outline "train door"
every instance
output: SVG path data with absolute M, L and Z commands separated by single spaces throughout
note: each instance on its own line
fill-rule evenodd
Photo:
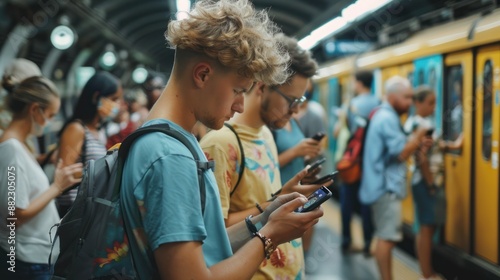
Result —
M 500 68 L 500 46 L 481 48 L 476 57 L 476 105 L 475 154 L 474 204 L 474 215 L 473 219 L 474 233 L 474 254 L 498 264 L 499 214 L 499 171 L 498 166 L 499 136 Z
M 443 116 L 443 139 L 462 147 L 446 151 L 444 158 L 445 166 L 445 189 L 447 201 L 447 218 L 444 233 L 445 243 L 458 248 L 466 252 L 470 252 L 470 224 L 471 202 L 470 181 L 472 146 L 472 113 L 473 99 L 472 95 L 473 63 L 473 56 L 471 51 L 446 55 L 445 64 L 444 99 Z

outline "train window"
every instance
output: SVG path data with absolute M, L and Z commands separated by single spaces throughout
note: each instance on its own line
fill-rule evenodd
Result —
M 463 106 L 462 108 L 463 100 L 462 92 L 463 86 L 463 69 L 462 65 L 454 65 L 446 68 L 447 79 L 445 86 L 445 98 L 444 103 L 445 109 L 444 120 L 444 139 L 450 141 L 455 141 L 462 134 L 463 128 Z M 448 153 L 460 154 L 461 150 L 453 150 Z
M 423 69 L 420 69 L 419 73 L 418 71 L 417 80 L 417 86 L 419 86 L 425 84 L 425 80 L 424 71 Z
M 485 63 L 483 70 L 483 80 L 482 84 L 483 90 L 483 114 L 482 137 L 482 151 L 483 157 L 487 160 L 489 160 L 491 156 L 492 144 L 492 122 L 493 100 L 493 68 L 492 61 L 488 59 Z
M 407 78 L 413 86 L 414 82 L 414 74 L 411 70 L 409 73 L 408 71 Z
M 437 76 L 435 67 L 432 67 L 429 71 L 429 86 L 433 89 L 435 90 L 436 88 L 437 80 Z

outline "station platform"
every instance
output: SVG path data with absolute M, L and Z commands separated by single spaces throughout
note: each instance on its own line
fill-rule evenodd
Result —
M 323 204 L 324 216 L 316 226 L 311 246 L 306 256 L 306 279 L 311 280 L 376 280 L 380 279 L 374 256 L 367 257 L 362 252 L 363 241 L 362 236 L 361 222 L 358 216 L 353 216 L 352 229 L 353 239 L 352 250 L 343 253 L 341 249 L 341 218 L 339 204 L 333 199 Z M 393 252 L 393 274 L 395 280 L 416 280 L 420 279 L 418 263 L 415 258 L 400 249 L 396 247 Z M 374 248 L 375 242 L 372 242 L 372 252 Z

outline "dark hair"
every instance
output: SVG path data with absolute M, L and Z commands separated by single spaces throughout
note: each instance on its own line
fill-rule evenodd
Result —
M 107 72 L 102 71 L 97 73 L 89 79 L 83 88 L 78 100 L 74 108 L 73 115 L 64 125 L 59 134 L 63 131 L 68 124 L 76 120 L 80 120 L 84 123 L 92 121 L 95 117 L 97 113 L 98 102 L 100 97 L 105 97 L 110 96 L 117 92 L 117 91 L 120 86 L 120 82 L 117 77 Z M 93 96 L 97 93 L 97 96 Z
M 373 79 L 373 74 L 371 71 L 363 70 L 355 73 L 355 80 L 360 82 L 363 86 L 369 89 L 372 87 Z
M 51 98 L 55 97 L 58 98 L 59 94 L 54 84 L 49 80 L 40 76 L 35 76 L 24 80 L 18 84 L 12 84 L 12 87 L 6 98 L 6 107 L 15 115 L 23 112 L 27 106 L 33 103 L 38 103 L 42 109 L 50 106 Z
M 164 76 L 163 75 L 155 74 L 148 74 L 147 78 L 146 79 L 141 85 L 142 88 L 145 94 L 146 93 L 147 94 L 153 91 L 157 85 L 154 85 L 154 83 L 160 83 L 162 88 L 165 86 L 166 82 L 165 83 L 166 80 Z
M 424 101 L 428 96 L 434 94 L 434 90 L 430 87 L 426 85 L 421 85 L 415 89 L 415 92 L 413 96 L 413 100 L 420 103 Z
M 293 71 L 292 76 L 297 73 L 302 75 L 308 78 L 310 78 L 316 74 L 318 67 L 317 63 L 312 57 L 311 53 L 307 50 L 302 49 L 298 44 L 297 40 L 293 38 L 289 37 L 282 33 L 278 33 L 276 36 L 277 40 L 283 47 L 288 53 L 290 57 L 290 69 Z

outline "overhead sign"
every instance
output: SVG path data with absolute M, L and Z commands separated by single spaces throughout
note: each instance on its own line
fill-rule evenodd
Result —
M 361 53 L 369 51 L 373 47 L 373 43 L 369 42 L 365 42 L 345 40 L 326 40 L 323 47 L 326 58 L 331 58 L 346 55 Z

